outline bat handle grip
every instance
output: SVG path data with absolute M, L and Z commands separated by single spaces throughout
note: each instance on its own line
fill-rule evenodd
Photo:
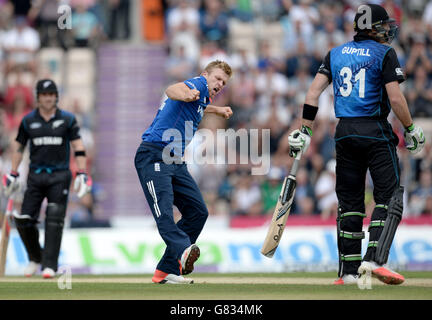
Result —
M 296 153 L 295 160 L 300 160 L 302 155 L 302 151 L 299 151 Z
M 296 156 L 291 169 L 290 171 L 290 175 L 295 176 L 297 172 L 299 164 L 300 159 L 302 154 L 300 153 L 302 152 L 298 152 L 298 154 Z
M 11 198 L 9 198 L 7 204 L 6 211 L 6 215 L 11 215 L 13 208 L 13 199 Z

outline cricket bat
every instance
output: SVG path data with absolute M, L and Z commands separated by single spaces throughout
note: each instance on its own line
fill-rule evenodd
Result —
M 272 258 L 279 244 L 290 212 L 296 189 L 296 175 L 301 155 L 299 152 L 295 159 L 290 172 L 288 176 L 284 178 L 282 189 L 274 212 L 272 218 L 267 235 L 262 246 L 261 251 L 262 254 L 267 257 Z
M 5 275 L 6 259 L 9 240 L 11 225 L 10 227 L 10 222 L 13 206 L 13 199 L 9 197 L 6 209 L 6 213 L 4 214 L 1 233 L 0 248 L 0 277 L 3 277 Z

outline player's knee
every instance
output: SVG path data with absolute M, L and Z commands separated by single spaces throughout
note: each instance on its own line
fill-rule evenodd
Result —
M 15 225 L 17 228 L 18 229 L 33 228 L 37 223 L 37 221 L 29 217 L 20 217 L 14 216 L 14 219 Z
M 338 233 L 339 243 L 342 245 L 344 253 L 360 254 L 361 248 L 361 241 L 365 238 L 365 234 L 362 230 L 363 220 L 366 215 L 364 212 L 356 211 L 343 211 L 343 209 L 339 208 L 338 215 Z
M 338 218 L 340 222 L 340 226 L 342 230 L 349 231 L 361 231 L 362 229 L 363 224 L 363 220 L 366 216 L 367 215 L 363 212 L 365 211 L 358 210 L 346 211 L 348 210 L 339 209 Z
M 52 203 L 48 203 L 47 209 L 46 212 L 46 224 L 50 225 L 63 227 L 66 211 L 66 206 L 62 204 Z

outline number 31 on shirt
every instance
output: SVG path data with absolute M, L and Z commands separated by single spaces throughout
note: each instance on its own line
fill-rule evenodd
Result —
M 342 96 L 346 97 L 350 95 L 352 91 L 352 86 L 353 86 L 351 81 L 352 77 L 352 70 L 348 67 L 344 67 L 340 70 L 340 74 L 343 78 L 343 84 L 346 84 L 346 89 L 345 86 L 340 86 L 340 92 Z M 365 77 L 366 69 L 362 68 L 361 68 L 354 78 L 354 82 L 360 81 L 359 82 L 359 88 L 358 92 L 360 98 L 364 98 L 365 96 Z

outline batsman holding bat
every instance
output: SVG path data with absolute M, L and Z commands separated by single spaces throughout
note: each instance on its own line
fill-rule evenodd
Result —
M 29 143 L 30 147 L 30 168 L 27 181 L 27 188 L 25 192 L 20 215 L 14 215 L 15 224 L 27 252 L 30 262 L 24 271 L 24 275 L 28 277 L 36 273 L 42 265 L 42 278 L 53 278 L 57 270 L 70 184 L 72 176 L 69 169 L 70 149 L 71 144 L 75 154 L 78 170 L 74 186 L 80 198 L 91 191 L 91 179 L 86 173 L 86 156 L 84 146 L 79 134 L 79 127 L 74 115 L 57 107 L 58 97 L 57 85 L 51 80 L 45 79 L 37 82 L 36 89 L 37 108 L 25 116 L 21 122 L 12 153 L 12 170 L 9 174 L 5 174 L 2 181 L 6 197 L 18 190 L 18 168 L 23 158 L 25 146 Z M 48 202 L 46 211 L 44 248 L 42 249 L 39 242 L 39 231 L 37 226 L 41 205 L 45 197 Z
M 227 119 L 231 117 L 232 111 L 230 107 L 219 107 L 208 104 L 223 89 L 232 74 L 231 67 L 225 62 L 216 60 L 208 64 L 200 76 L 169 86 L 166 91 L 167 98 L 159 109 L 153 122 L 142 136 L 142 141 L 136 153 L 135 160 L 135 166 L 146 198 L 156 222 L 159 233 L 167 246 L 164 254 L 157 266 L 152 281 L 156 283 L 186 284 L 193 283 L 192 279 L 187 279 L 182 276 L 193 272 L 195 261 L 199 258 L 200 250 L 195 243 L 205 224 L 208 214 L 206 206 L 200 191 L 188 170 L 186 164 L 182 159 L 186 147 L 195 133 L 205 113 L 213 113 Z M 173 204 L 181 211 L 182 218 L 175 224 L 173 215 Z
M 333 82 L 335 115 L 340 119 L 335 132 L 336 152 L 336 191 L 339 203 L 337 223 L 337 230 L 339 257 L 339 268 L 337 284 L 355 283 L 359 275 L 368 273 L 387 284 L 399 284 L 404 281 L 404 277 L 385 266 L 396 230 L 402 217 L 404 188 L 400 184 L 400 171 L 396 149 L 399 141 L 387 119 L 391 109 L 405 129 L 404 135 L 407 149 L 413 154 L 420 152 L 425 144 L 425 139 L 422 129 L 413 123 L 406 101 L 399 87 L 404 78 L 394 49 L 389 45 L 396 35 L 397 27 L 384 8 L 378 5 L 368 4 L 359 7 L 354 22 L 355 35 L 354 40 L 332 49 L 328 53 L 308 91 L 303 110 L 302 127 L 289 135 L 290 155 L 295 156 L 297 152 L 306 152 L 312 136 L 312 127 L 318 108 L 318 98 L 329 83 Z M 369 241 L 367 251 L 363 259 L 361 253 L 361 243 L 365 235 L 362 229 L 363 220 L 365 216 L 365 185 L 366 173 L 369 168 L 374 188 L 373 194 L 376 206 L 372 214 L 369 229 Z

